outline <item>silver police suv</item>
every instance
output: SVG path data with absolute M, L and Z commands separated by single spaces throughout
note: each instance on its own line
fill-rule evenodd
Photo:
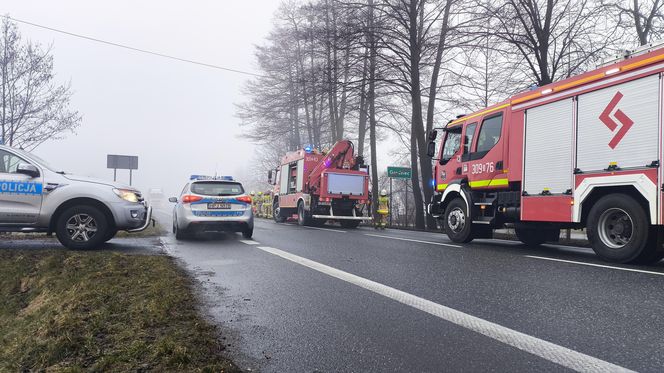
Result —
M 28 152 L 0 145 L 0 232 L 45 232 L 49 234 L 55 233 L 59 241 L 66 247 L 72 249 L 89 249 L 109 240 L 120 230 L 136 232 L 146 229 L 151 221 L 152 209 L 144 202 L 141 194 L 138 190 L 118 184 L 69 174 L 55 169 L 42 159 Z
M 229 176 L 214 177 L 199 175 L 192 175 L 189 182 L 184 187 L 179 198 L 171 197 L 169 201 L 175 203 L 173 215 L 173 232 L 178 240 L 188 237 L 196 233 L 213 232 L 241 232 L 246 239 L 251 238 L 253 234 L 254 222 L 251 197 L 247 195 L 241 183 L 235 181 Z

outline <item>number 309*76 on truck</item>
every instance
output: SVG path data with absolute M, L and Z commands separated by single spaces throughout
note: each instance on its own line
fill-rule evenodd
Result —
M 436 129 L 429 134 L 429 155 L 435 159 L 434 174 L 435 193 L 428 206 L 428 213 L 439 219 L 450 239 L 456 242 L 468 242 L 475 238 L 490 238 L 494 229 L 512 225 L 519 239 L 530 246 L 558 240 L 561 229 L 586 229 L 592 249 L 604 260 L 622 263 L 653 263 L 663 258 L 662 227 L 664 223 L 664 176 L 662 168 L 663 144 L 664 48 L 652 50 L 640 50 L 589 72 L 519 94 L 486 109 L 451 120 L 442 130 L 442 140 L 436 153 Z

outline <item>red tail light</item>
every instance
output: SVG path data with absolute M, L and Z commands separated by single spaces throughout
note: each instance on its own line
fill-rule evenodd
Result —
M 184 195 L 182 198 L 182 203 L 188 203 L 197 202 L 203 199 L 203 198 L 199 196 L 189 195 Z
M 236 200 L 249 204 L 253 203 L 251 197 L 247 196 L 239 196 L 241 197 L 237 197 Z

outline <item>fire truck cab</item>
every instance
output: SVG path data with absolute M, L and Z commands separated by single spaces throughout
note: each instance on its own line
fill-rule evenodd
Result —
M 647 263 L 658 261 L 664 256 L 661 229 L 663 218 L 662 129 L 664 49 L 650 48 L 589 72 L 517 95 L 506 101 L 480 111 L 451 120 L 443 129 L 442 141 L 435 157 L 437 131 L 430 133 L 429 155 L 436 159 L 434 170 L 436 192 L 427 211 L 441 220 L 446 233 L 454 242 L 468 242 L 475 238 L 490 238 L 493 230 L 509 224 L 513 226 L 519 239 L 530 246 L 557 240 L 562 228 L 586 228 L 593 250 L 606 261 Z

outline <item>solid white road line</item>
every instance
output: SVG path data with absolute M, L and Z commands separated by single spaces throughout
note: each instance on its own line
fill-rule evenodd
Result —
M 525 257 L 529 258 L 560 262 L 581 265 L 618 270 L 631 272 L 635 272 L 655 275 L 664 276 L 664 272 L 651 271 L 620 267 L 605 265 L 583 262 L 573 261 L 560 259 L 547 257 L 535 256 L 526 255 Z
M 366 236 L 385 238 L 390 239 L 406 241 L 429 244 L 434 245 L 450 247 L 460 248 L 463 246 L 458 245 L 450 244 L 435 242 L 418 240 L 405 238 L 396 237 L 384 235 L 371 234 L 365 233 Z
M 571 369 L 581 372 L 629 372 L 630 370 L 555 344 L 508 328 L 407 293 L 387 286 L 337 269 L 275 248 L 264 246 L 258 246 L 258 249 L 325 274 L 355 285 L 435 316 L 508 345 Z
M 560 248 L 562 249 L 569 250 L 577 252 L 592 252 L 592 249 L 588 247 L 577 246 L 565 245 L 549 243 L 544 243 L 545 246 L 550 247 Z M 476 241 L 489 244 L 493 241 L 503 242 L 508 243 L 515 245 L 523 245 L 522 241 L 514 240 L 510 240 L 491 238 L 493 239 L 479 239 Z
M 240 240 L 239 242 L 249 245 L 259 245 L 260 243 L 256 241 L 252 240 Z
M 335 232 L 340 233 L 347 233 L 346 231 L 334 229 L 325 228 L 306 226 L 302 226 L 303 228 L 320 230 L 327 231 Z

